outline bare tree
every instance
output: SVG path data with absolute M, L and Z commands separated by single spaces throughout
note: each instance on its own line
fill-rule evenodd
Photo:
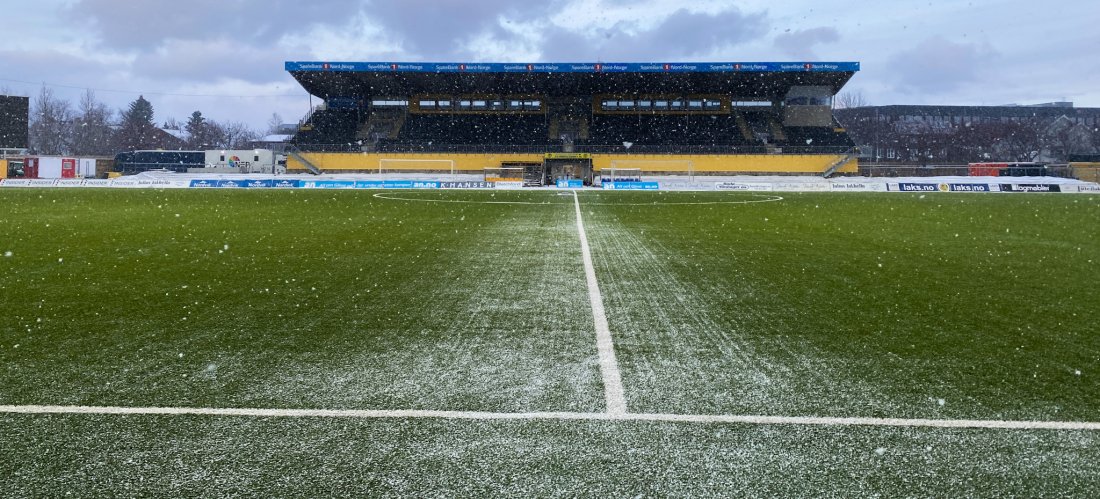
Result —
M 834 109 L 850 109 L 869 106 L 870 104 L 862 92 L 863 91 L 851 91 L 838 94 L 834 99 Z
M 283 122 L 283 118 L 277 113 L 273 113 L 269 119 L 267 123 L 268 127 L 267 134 L 276 134 L 280 133 L 280 129 Z
M 1083 151 L 1092 150 L 1092 134 L 1088 127 L 1075 122 L 1066 116 L 1061 116 L 1048 127 L 1043 135 L 1044 141 L 1052 156 L 1061 161 L 1068 161 L 1069 156 Z
M 103 103 L 98 101 L 93 91 L 89 89 L 82 95 L 72 129 L 72 154 L 77 155 L 100 156 L 109 156 L 115 152 L 112 142 L 112 131 L 110 127 L 110 122 L 113 117 L 113 112 Z
M 259 139 L 259 134 L 247 125 L 241 122 L 225 122 L 218 125 L 223 135 L 222 146 L 227 149 L 244 149 L 251 148 L 251 143 Z
M 57 98 L 50 88 L 43 86 L 40 92 L 33 101 L 30 120 L 30 145 L 33 153 L 47 155 L 55 155 L 69 153 L 72 128 L 73 114 L 71 106 L 68 101 Z

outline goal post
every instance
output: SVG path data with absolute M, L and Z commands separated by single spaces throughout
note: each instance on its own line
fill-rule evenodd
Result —
M 430 172 L 450 172 L 451 175 L 455 174 L 455 161 L 451 159 L 394 159 L 384 158 L 379 160 L 378 169 L 378 174 L 387 173 L 418 172 L 432 171 Z
M 483 179 L 487 182 L 523 182 L 525 175 L 525 167 L 488 167 L 483 169 Z
M 663 172 L 671 174 L 687 174 L 690 180 L 694 178 L 694 165 L 692 160 L 659 160 L 638 159 L 634 160 L 612 160 L 609 168 L 601 171 L 601 177 L 609 174 L 613 178 L 623 178 L 628 174 L 636 175 L 640 181 L 643 172 Z

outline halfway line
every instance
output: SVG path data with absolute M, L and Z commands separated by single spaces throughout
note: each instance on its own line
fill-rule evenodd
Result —
M 47 414 L 169 416 L 195 415 L 200 416 L 224 416 L 270 418 L 286 418 L 421 419 L 533 421 L 584 421 L 734 424 L 806 426 L 956 428 L 975 429 L 1100 431 L 1100 422 L 1052 421 L 1029 421 L 847 417 L 760 416 L 746 415 L 690 415 L 668 414 L 551 412 L 506 413 L 466 411 L 408 410 L 363 410 L 220 408 L 84 406 L 19 405 L 0 405 L 0 414 L 25 414 L 38 415 Z
M 626 414 L 627 409 L 623 387 L 614 349 L 614 345 L 605 313 L 602 297 L 596 276 L 584 225 L 578 196 L 574 189 L 573 194 L 576 213 L 577 228 L 580 241 L 587 284 L 596 333 L 600 366 L 607 407 L 607 413 L 614 415 Z

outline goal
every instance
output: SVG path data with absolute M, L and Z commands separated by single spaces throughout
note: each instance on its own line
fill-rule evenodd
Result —
M 643 171 L 652 173 L 659 172 L 671 175 L 687 174 L 690 180 L 694 178 L 694 166 L 692 160 L 648 160 L 640 159 L 638 160 L 613 160 L 610 165 L 610 169 L 600 171 L 602 176 L 608 176 L 608 174 L 613 178 L 620 178 L 625 177 L 627 173 L 636 174 L 639 180 Z
M 493 167 L 489 168 L 484 168 L 483 174 L 485 182 L 523 182 L 525 174 L 525 168 L 521 167 Z
M 379 159 L 378 174 L 387 173 L 426 172 L 448 172 L 451 174 L 455 174 L 455 161 L 450 159 Z

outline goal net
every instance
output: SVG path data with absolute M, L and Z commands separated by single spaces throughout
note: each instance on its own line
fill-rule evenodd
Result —
M 426 172 L 455 174 L 455 161 L 448 159 L 379 159 L 378 174 L 389 173 L 421 173 Z
M 524 180 L 525 168 L 521 167 L 493 167 L 489 168 L 484 168 L 483 174 L 485 182 L 521 182 Z
M 640 181 L 644 172 L 650 175 L 683 175 L 694 176 L 694 166 L 692 160 L 650 160 L 639 159 L 635 160 L 615 160 L 611 162 L 610 168 L 601 170 L 601 176 L 609 181 L 636 181 Z

